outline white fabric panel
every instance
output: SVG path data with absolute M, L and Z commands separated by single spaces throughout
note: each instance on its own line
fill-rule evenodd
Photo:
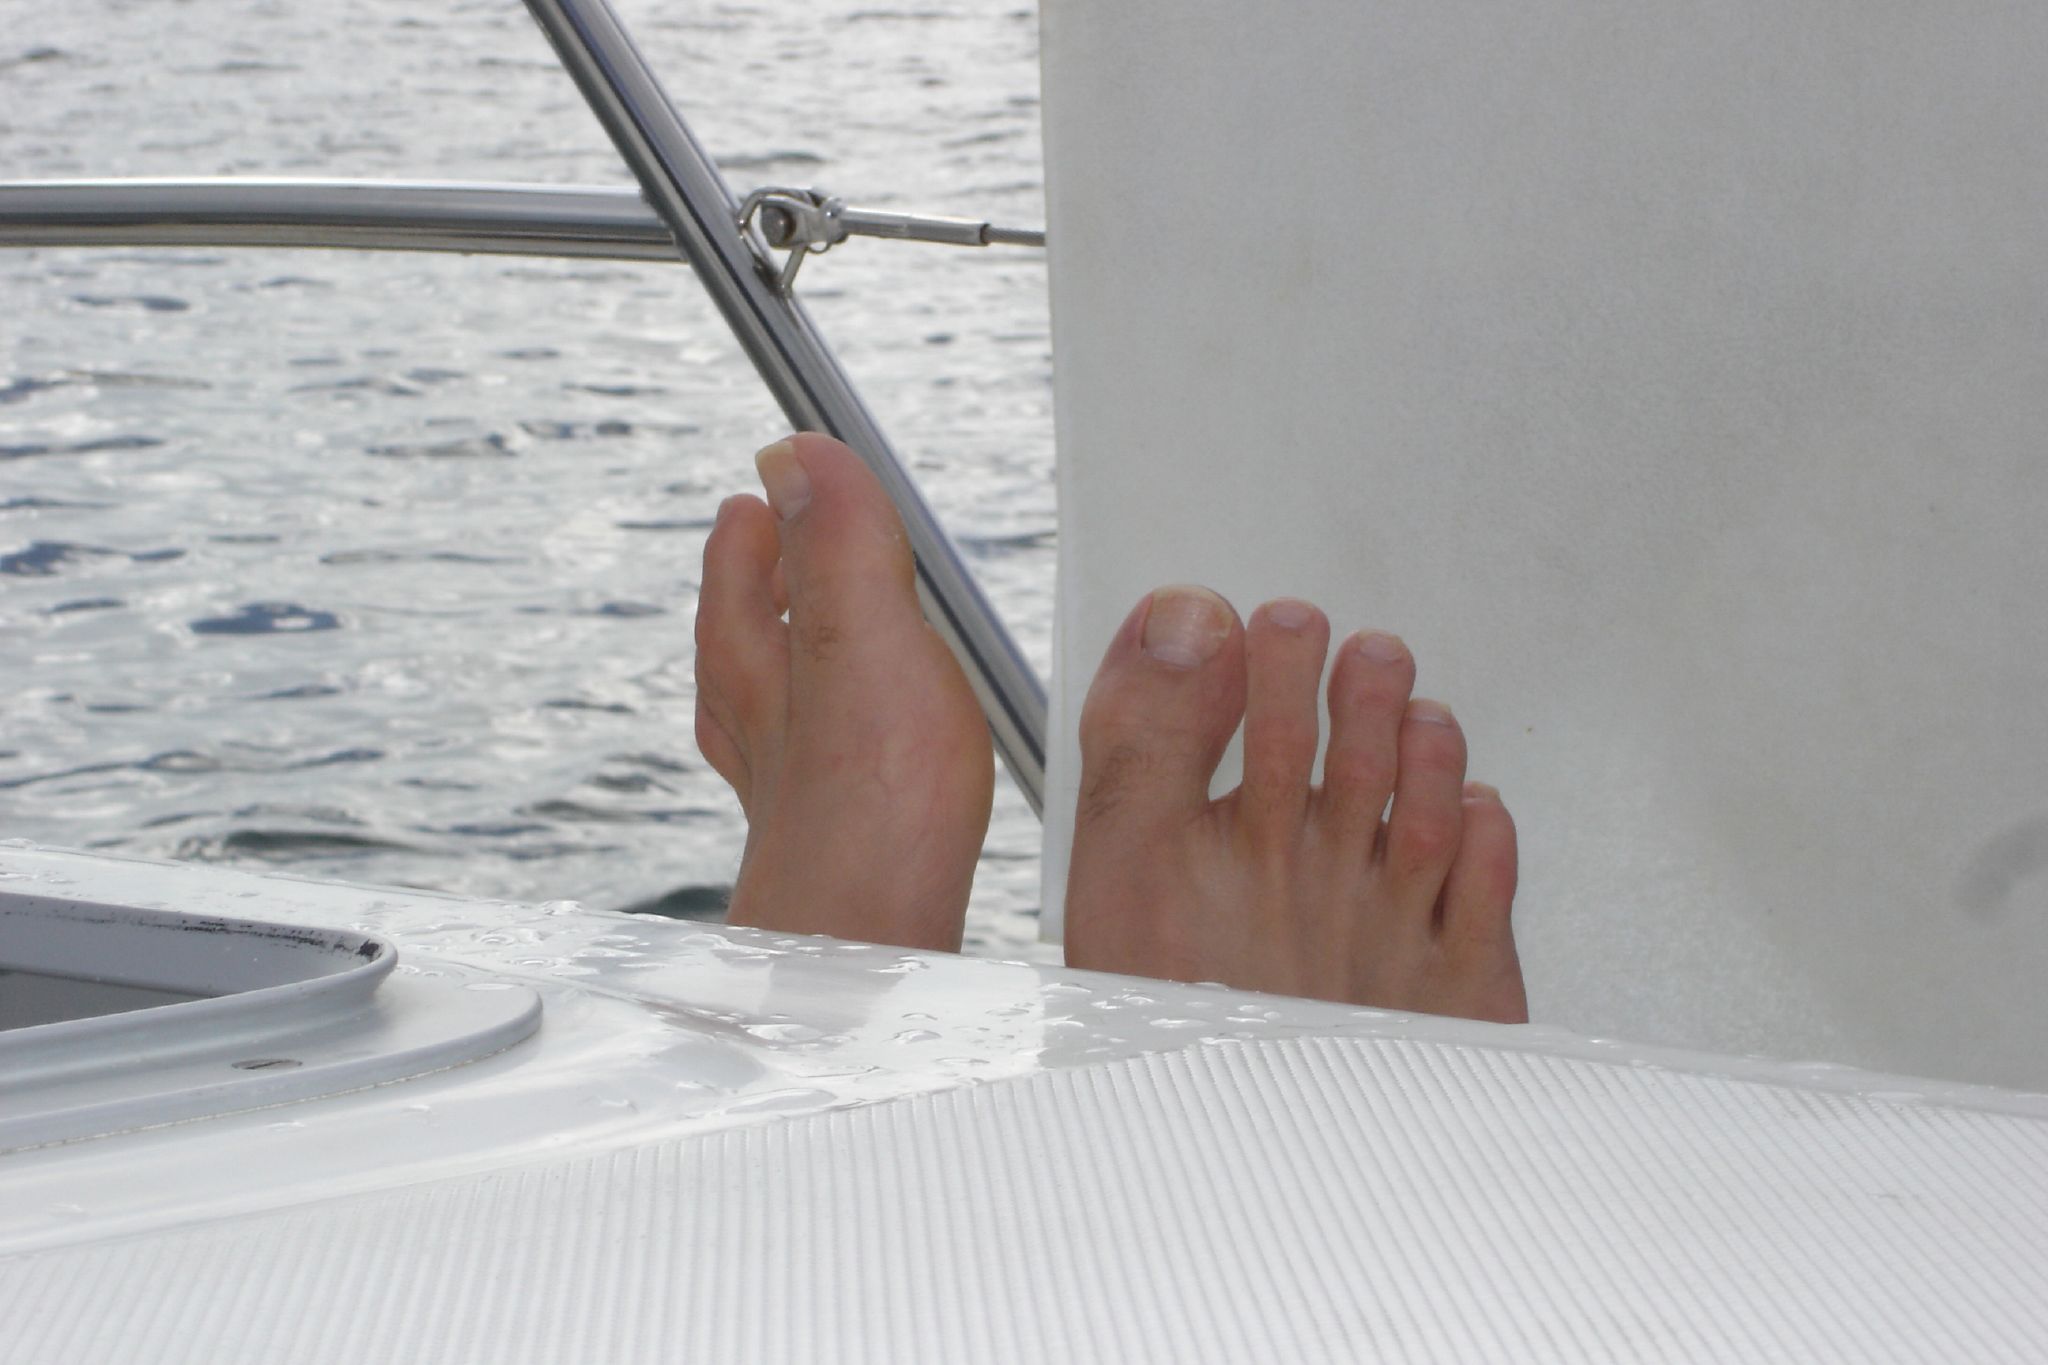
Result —
M 1283 592 L 1324 603 L 1340 633 L 1371 624 L 1403 632 L 1421 659 L 1420 692 L 1452 702 L 1470 733 L 1474 775 L 1499 784 L 1521 824 L 1525 872 L 1517 919 L 1536 1017 L 1586 1031 L 1721 1050 L 1832 1058 L 1885 1069 L 2048 1087 L 2048 536 L 2048 6 L 1661 0 L 1269 0 L 1046 0 L 1044 62 L 1063 523 L 1046 890 L 1057 911 L 1077 777 L 1074 719 L 1101 649 L 1138 595 L 1162 581 L 1205 581 L 1248 609 Z
M 0 1357 L 17 1362 L 607 1362 L 818 1362 L 1286 1362 L 2039 1361 L 2048 1341 L 2048 1124 L 2037 1118 L 1488 1048 L 1413 1041 L 1315 1038 L 1208 1046 L 246 1217 L 0 1259 Z

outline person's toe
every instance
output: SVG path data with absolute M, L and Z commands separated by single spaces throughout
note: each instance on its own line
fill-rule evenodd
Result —
M 1242 814 L 1255 839 L 1266 847 L 1283 850 L 1292 845 L 1299 832 L 1320 737 L 1317 698 L 1330 627 L 1322 612 L 1305 601 L 1284 598 L 1266 604 L 1254 612 L 1246 630 L 1247 697 L 1244 724 Z
M 1518 875 L 1517 837 L 1513 820 L 1496 789 L 1481 782 L 1466 782 L 1463 789 L 1460 845 L 1444 884 L 1441 900 L 1442 931 L 1447 947 L 1454 949 L 1492 950 L 1510 933 L 1510 913 Z
M 1373 852 L 1382 816 L 1393 793 L 1399 762 L 1399 740 L 1415 672 L 1414 659 L 1398 636 L 1375 631 L 1355 633 L 1340 646 L 1328 687 L 1330 738 L 1325 760 L 1322 805 L 1338 837 L 1367 857 Z
M 809 666 L 833 660 L 858 635 L 923 627 L 915 592 L 914 561 L 898 515 L 875 476 L 853 452 L 835 439 L 805 432 L 769 446 L 757 455 L 757 468 L 779 524 L 782 575 L 794 651 L 792 665 L 799 675 Z
M 703 576 L 695 622 L 698 744 L 713 767 L 745 797 L 750 746 L 782 725 L 787 701 L 788 654 L 786 629 L 775 601 L 773 577 L 780 550 L 775 517 L 758 499 L 740 494 L 723 503 L 705 546 Z
M 1383 857 L 1393 892 L 1405 909 L 1434 907 L 1459 848 L 1462 828 L 1462 790 L 1466 758 L 1465 738 L 1449 708 L 1431 700 L 1410 700 L 1399 734 L 1399 763 L 1392 806 L 1388 816 Z
M 1080 723 L 1082 770 L 1079 808 L 1081 825 L 1095 830 L 1136 817 L 1146 822 L 1191 816 L 1207 804 L 1209 781 L 1244 711 L 1245 670 L 1242 628 L 1227 601 L 1200 587 L 1171 587 L 1154 591 L 1135 608 L 1110 644 L 1085 701 Z
M 1527 1022 L 1528 1008 L 1512 931 L 1511 911 L 1518 873 L 1516 832 L 1512 818 L 1494 787 L 1473 781 L 1464 785 L 1460 847 L 1446 880 L 1440 902 L 1441 952 L 1459 991 L 1453 1005 L 1470 1017 L 1506 1022 Z

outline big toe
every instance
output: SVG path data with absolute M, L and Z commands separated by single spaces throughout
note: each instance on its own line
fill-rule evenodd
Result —
M 1210 779 L 1245 709 L 1244 629 L 1227 601 L 1199 586 L 1158 589 L 1138 604 L 1113 639 L 1087 696 L 1080 723 L 1082 774 L 1077 833 L 1136 818 L 1142 822 L 1191 816 L 1207 804 Z
M 757 457 L 757 468 L 779 523 L 782 567 L 797 669 L 836 658 L 845 642 L 923 626 L 915 589 L 915 565 L 901 521 L 873 472 L 843 443 L 820 434 L 802 433 L 767 447 Z

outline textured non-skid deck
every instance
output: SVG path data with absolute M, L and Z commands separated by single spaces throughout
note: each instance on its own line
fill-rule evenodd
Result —
M 693 1361 L 2038 1360 L 2048 1351 L 2048 1122 L 1907 1098 L 1822 1091 L 1648 1067 L 1422 1041 L 1313 1038 L 1221 1044 L 605 1152 L 239 1219 L 0 1259 L 0 1356 L 10 1361 Z

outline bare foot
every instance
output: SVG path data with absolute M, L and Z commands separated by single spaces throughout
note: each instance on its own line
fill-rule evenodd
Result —
M 1067 900 L 1068 965 L 1507 1022 L 1526 1021 L 1528 1010 L 1509 920 L 1517 869 L 1514 825 L 1495 790 L 1464 781 L 1465 739 L 1447 707 L 1411 697 L 1415 662 L 1395 636 L 1362 632 L 1342 645 L 1329 686 L 1330 734 L 1322 787 L 1310 783 L 1318 741 L 1317 692 L 1330 632 L 1325 616 L 1307 603 L 1286 598 L 1264 605 L 1245 628 L 1225 601 L 1202 588 L 1155 591 L 1134 610 L 1111 644 L 1086 701 L 1081 721 L 1082 781 Z M 1234 792 L 1211 802 L 1209 781 L 1241 717 L 1245 722 L 1244 781 Z
M 957 952 L 969 889 L 990 816 L 994 762 L 987 728 L 963 673 L 919 611 L 912 558 L 898 517 L 875 478 L 849 449 L 827 437 L 806 433 L 768 447 L 756 459 L 771 506 L 748 494 L 726 500 L 707 543 L 696 631 L 697 741 L 708 762 L 736 789 L 750 826 L 729 915 L 734 924 Z

